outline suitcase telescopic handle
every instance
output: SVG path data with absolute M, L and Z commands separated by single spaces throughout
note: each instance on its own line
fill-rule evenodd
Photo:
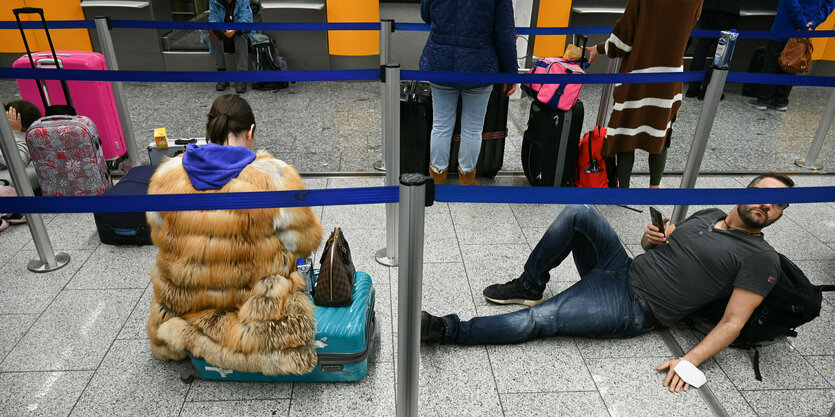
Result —
M 32 69 L 36 68 L 36 66 L 24 32 L 20 18 L 20 14 L 39 14 L 41 18 L 42 24 L 54 59 L 56 63 L 56 69 L 60 67 L 58 59 L 48 28 L 43 9 L 31 7 L 15 8 L 13 10 L 29 59 Z M 66 80 L 60 80 L 67 105 L 73 106 Z M 46 108 L 48 104 L 44 87 L 41 86 L 40 80 L 36 80 L 41 97 Z

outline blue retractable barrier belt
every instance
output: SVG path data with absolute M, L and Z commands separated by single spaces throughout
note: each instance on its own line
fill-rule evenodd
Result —
M 315 190 L 230 193 L 179 194 L 171 195 L 96 196 L 28 197 L 10 197 L 0 199 L 0 212 L 19 213 L 98 213 L 230 209 L 245 209 L 312 206 L 393 203 L 399 201 L 399 186 L 394 186 L 334 189 L 319 189 Z
M 164 82 L 215 82 L 224 81 L 228 82 L 237 81 L 332 81 L 380 80 L 380 69 L 323 70 L 311 71 L 165 71 L 89 70 L 0 68 L 0 78 L 25 79 L 56 79 L 89 81 Z
M 728 189 L 631 189 L 571 188 L 537 187 L 518 187 L 438 185 L 435 189 L 435 200 L 441 202 L 515 203 L 520 204 L 620 204 L 643 205 L 653 204 L 662 205 L 709 205 L 771 203 L 806 203 L 835 201 L 835 187 L 757 188 Z
M 827 76 L 809 76 L 759 73 L 733 72 L 729 72 L 726 82 L 739 83 L 773 84 L 784 85 L 807 86 L 812 86 L 835 87 L 835 77 Z
M 275 81 L 327 81 L 380 80 L 380 69 L 325 70 L 309 71 L 229 71 L 225 72 L 211 71 L 140 71 L 70 70 L 15 68 L 0 68 L 0 78 L 21 79 L 54 79 L 90 81 L 164 82 Z M 455 72 L 446 72 L 401 70 L 401 79 L 437 82 L 530 83 L 591 84 L 680 82 L 704 80 L 705 71 L 696 71 L 665 73 L 601 74 L 524 74 Z M 729 72 L 727 82 L 835 87 L 835 77 Z
M 191 22 L 128 20 L 112 20 L 111 25 L 115 28 L 142 28 L 165 29 L 202 30 L 239 30 L 243 31 L 252 30 L 268 30 L 283 31 L 287 30 L 300 31 L 349 30 L 369 30 L 380 31 L 380 22 L 357 22 L 307 23 L 246 23 L 224 22 Z
M 652 83 L 698 81 L 704 80 L 706 71 L 648 73 L 612 74 L 522 74 L 475 72 L 451 72 L 429 71 L 401 70 L 401 80 L 410 80 L 456 82 L 487 83 L 549 83 L 570 84 L 574 83 L 589 84 L 636 83 Z
M 0 199 L 0 212 L 23 213 L 84 213 L 162 211 L 232 209 L 392 203 L 399 201 L 399 186 L 394 186 L 321 190 L 165 195 L 58 197 L 7 197 Z M 435 200 L 439 202 L 504 203 L 527 204 L 564 204 L 705 205 L 772 203 L 811 203 L 835 201 L 835 187 L 757 188 L 731 189 L 610 189 L 588 188 L 514 187 L 440 185 L 435 187 Z
M 112 28 L 152 29 L 209 30 L 241 30 L 306 31 L 344 30 L 380 30 L 380 22 L 339 22 L 321 23 L 263 22 L 253 23 L 165 21 L 114 19 L 110 21 Z M 555 35 L 586 34 L 607 34 L 612 32 L 612 26 L 584 26 L 582 27 L 515 27 L 515 33 L 519 35 Z M 739 31 L 739 38 L 758 39 L 781 39 L 795 37 L 800 34 L 808 38 L 824 38 L 835 37 L 835 30 L 808 31 L 804 32 L 786 30 L 778 31 L 752 31 Z M 95 28 L 95 20 L 57 20 L 47 22 L 49 29 L 88 29 Z M 430 25 L 423 23 L 405 23 L 395 22 L 395 30 L 410 31 L 430 31 Z M 691 30 L 691 37 L 699 38 L 704 37 L 719 38 L 720 30 Z M 21 23 L 24 29 L 39 29 L 43 27 L 41 21 L 25 21 Z M 16 21 L 0 21 L 0 29 L 18 29 Z
M 90 29 L 95 28 L 95 20 L 57 20 L 55 21 L 47 21 L 47 26 L 50 30 L 55 29 Z M 37 21 L 22 21 L 21 24 L 24 29 L 42 29 L 44 24 L 39 20 Z M 0 29 L 13 29 L 17 30 L 18 26 L 16 21 L 0 21 Z

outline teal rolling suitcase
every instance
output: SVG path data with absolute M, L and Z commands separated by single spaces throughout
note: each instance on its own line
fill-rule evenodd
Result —
M 266 375 L 259 373 L 250 373 L 217 367 L 202 359 L 189 354 L 193 367 L 183 372 L 181 379 L 188 383 L 196 379 L 226 381 L 289 382 L 326 382 L 357 381 L 363 379 L 367 373 L 368 356 L 373 349 L 373 343 L 376 324 L 374 312 L 374 298 L 375 294 L 370 276 L 363 272 L 357 271 L 355 275 L 352 305 L 344 307 L 315 307 L 315 316 L 317 327 L 316 341 L 318 357 L 318 363 L 311 373 L 300 375 Z

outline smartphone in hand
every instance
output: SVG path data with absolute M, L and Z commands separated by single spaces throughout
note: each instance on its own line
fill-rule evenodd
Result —
M 663 219 L 664 217 L 659 210 L 652 206 L 650 206 L 650 211 L 652 223 L 657 227 L 662 234 L 665 233 L 664 228 L 664 223 Z

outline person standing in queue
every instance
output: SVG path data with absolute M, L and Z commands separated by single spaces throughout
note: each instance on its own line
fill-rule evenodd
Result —
M 634 73 L 683 72 L 684 53 L 691 30 L 699 19 L 703 0 L 629 0 L 624 13 L 615 24 L 608 39 L 595 46 L 587 48 L 589 53 L 589 63 L 593 63 L 602 53 L 610 58 L 623 57 L 619 73 Z M 608 158 L 617 157 L 616 170 L 619 188 L 628 188 L 634 163 L 636 148 L 649 152 L 650 188 L 658 188 L 665 169 L 667 153 L 671 141 L 672 125 L 682 101 L 682 82 L 639 84 L 633 83 L 615 85 L 613 97 L 614 104 L 603 149 L 603 156 Z
M 422 19 L 432 27 L 420 60 L 420 70 L 425 71 L 492 72 L 517 73 L 518 66 L 516 52 L 513 6 L 511 0 L 421 0 L 420 10 Z M 445 184 L 447 178 L 451 140 L 456 119 L 458 98 L 462 98 L 461 139 L 458 157 L 459 185 L 478 185 L 475 168 L 480 151 L 485 114 L 493 85 L 482 83 L 430 82 L 433 101 L 433 123 L 430 142 L 430 173 L 436 184 Z M 515 90 L 516 84 L 505 84 L 504 90 L 509 97 Z
M 241 71 L 247 71 L 249 63 L 249 37 L 255 33 L 254 31 L 221 30 L 212 30 L 207 36 L 210 42 L 210 49 L 215 61 L 217 71 L 226 71 L 225 50 L 234 50 L 236 57 L 236 70 Z M 209 22 L 224 22 L 253 23 L 253 16 L 249 0 L 210 0 L 209 17 Z M 241 95 L 247 91 L 246 82 L 235 82 L 235 91 Z M 229 86 L 229 82 L 217 82 L 216 87 L 217 91 L 225 91 Z

